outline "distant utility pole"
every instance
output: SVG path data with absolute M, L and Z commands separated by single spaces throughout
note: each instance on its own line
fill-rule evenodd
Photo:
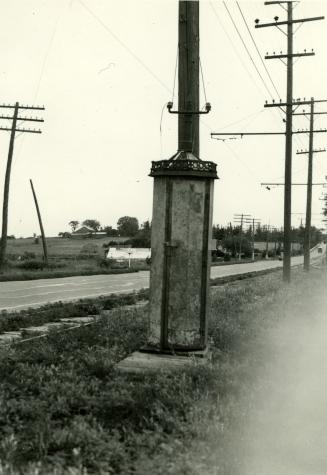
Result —
M 269 239 L 270 225 L 266 225 L 266 250 L 265 259 L 268 260 L 269 244 Z
M 251 215 L 247 214 L 234 214 L 234 222 L 236 222 L 240 227 L 240 231 L 239 250 L 239 261 L 241 261 L 242 245 L 242 240 L 243 224 L 248 223 Z
M 253 262 L 255 260 L 254 255 L 255 235 L 255 227 L 259 225 L 261 220 L 260 219 L 252 218 L 252 260 Z
M 41 215 L 38 203 L 33 184 L 32 180 L 30 178 L 30 183 L 34 200 L 36 208 L 39 223 L 42 241 L 43 249 L 44 261 L 46 265 L 47 267 L 48 265 L 48 257 L 46 241 L 44 230 L 42 222 Z
M 279 1 L 266 1 L 264 5 L 279 5 L 285 10 L 284 4 L 287 5 L 287 21 L 279 21 L 279 17 L 275 15 L 274 22 L 261 25 L 259 19 L 255 20 L 255 28 L 272 27 L 277 27 L 281 32 L 287 36 L 287 54 L 282 53 L 270 55 L 266 54 L 265 59 L 279 59 L 283 62 L 287 59 L 287 97 L 285 103 L 273 101 L 270 105 L 266 102 L 265 107 L 279 107 L 286 115 L 286 127 L 285 132 L 266 132 L 216 133 L 212 133 L 211 137 L 230 135 L 238 136 L 255 135 L 286 135 L 285 150 L 285 178 L 284 201 L 284 246 L 283 277 L 284 281 L 289 282 L 291 277 L 291 193 L 292 185 L 291 181 L 292 169 L 292 138 L 294 134 L 298 134 L 309 133 L 305 130 L 293 131 L 293 125 L 292 123 L 293 113 L 299 105 L 310 104 L 310 101 L 293 100 L 293 57 L 314 56 L 314 51 L 309 52 L 297 53 L 293 53 L 293 24 L 302 24 L 305 22 L 325 19 L 323 16 L 303 19 L 293 19 L 293 1 Z M 287 32 L 281 29 L 282 26 L 287 26 Z M 323 130 L 318 130 L 313 132 L 327 132 L 327 129 Z M 326 102 L 324 101 L 315 101 L 318 102 Z
M 311 98 L 310 111 L 310 123 L 309 146 L 309 151 L 301 151 L 303 150 L 297 152 L 298 155 L 304 154 L 308 154 L 308 167 L 307 190 L 306 215 L 306 221 L 304 237 L 304 270 L 309 272 L 310 268 L 310 255 L 311 233 L 311 224 L 312 202 L 312 190 L 313 160 L 313 153 L 319 153 L 325 151 L 320 149 L 316 150 L 313 149 L 314 121 L 314 98 Z M 306 113 L 304 112 L 296 115 L 306 115 Z
M 235 238 L 233 230 L 233 227 L 231 221 L 229 224 L 230 228 L 231 235 L 232 239 L 234 252 L 236 258 L 237 252 Z
M 4 104 L 0 105 L 0 109 L 13 109 L 13 116 L 7 116 L 1 115 L 0 119 L 12 120 L 12 127 L 10 128 L 0 126 L 0 130 L 11 131 L 7 163 L 4 186 L 3 210 L 2 217 L 2 230 L 0 250 L 0 268 L 4 267 L 7 242 L 8 218 L 8 212 L 9 192 L 11 169 L 14 148 L 15 134 L 17 132 L 26 133 L 24 132 L 33 133 L 41 133 L 41 130 L 23 128 L 16 124 L 19 121 L 44 122 L 44 120 L 39 118 L 25 117 L 19 117 L 19 110 L 44 110 L 44 107 L 32 106 L 23 106 L 16 102 L 15 105 Z

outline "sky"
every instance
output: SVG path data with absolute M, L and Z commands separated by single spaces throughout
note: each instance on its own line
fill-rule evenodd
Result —
M 177 48 L 178 0 L 0 0 L 1 17 L 0 42 L 0 103 L 44 105 L 46 110 L 30 115 L 43 117 L 42 134 L 16 134 L 10 191 L 8 233 L 19 237 L 40 234 L 29 179 L 33 180 L 41 211 L 46 234 L 51 237 L 70 230 L 68 223 L 72 220 L 98 219 L 103 226 L 115 226 L 119 217 L 127 215 L 137 217 L 140 223 L 151 218 L 153 179 L 148 176 L 152 161 L 171 158 L 177 148 L 177 118 L 167 112 L 166 105 L 171 99 L 177 104 L 178 89 L 174 85 Z M 283 223 L 283 187 L 272 187 L 270 191 L 261 186 L 262 182 L 284 182 L 284 136 L 247 137 L 223 142 L 211 139 L 210 132 L 284 131 L 283 114 L 276 109 L 264 109 L 264 101 L 278 98 L 242 18 L 242 12 L 262 58 L 267 53 L 286 51 L 286 36 L 276 28 L 254 29 L 254 19 L 269 23 L 277 14 L 282 21 L 287 13 L 278 5 L 265 6 L 263 1 L 240 1 L 200 0 L 200 38 L 203 79 L 201 83 L 201 106 L 209 100 L 213 111 L 201 118 L 200 137 L 200 159 L 217 162 L 219 179 L 215 183 L 213 223 L 223 225 L 232 222 L 234 214 L 247 213 L 266 224 L 280 227 Z M 327 20 L 304 23 L 295 33 L 294 52 L 314 49 L 316 56 L 298 59 L 294 67 L 294 98 L 327 99 Z M 296 155 L 296 150 L 308 148 L 308 134 L 295 136 L 293 148 L 293 182 L 307 182 L 307 155 Z M 265 65 L 281 98 L 286 97 L 286 66 L 279 60 L 266 60 Z M 327 15 L 326 1 L 302 0 L 295 8 L 294 17 L 299 18 Z M 306 187 L 297 185 L 293 189 L 292 224 L 298 226 L 305 213 Z M 10 133 L 0 130 L 0 195 L 2 195 Z M 314 182 L 323 182 L 327 173 L 327 154 L 319 153 L 314 156 Z M 313 225 L 321 227 L 322 187 L 315 186 L 313 192 Z M 314 148 L 325 147 L 327 137 L 323 133 L 314 135 Z M 295 117 L 294 129 L 308 128 L 310 122 L 304 117 Z M 320 115 L 315 120 L 317 128 L 326 127 L 327 117 Z M 316 104 L 319 111 L 327 110 L 327 104 Z M 10 126 L 10 121 L 1 118 L 1 126 Z M 3 116 L 8 114 L 8 109 L 2 109 Z

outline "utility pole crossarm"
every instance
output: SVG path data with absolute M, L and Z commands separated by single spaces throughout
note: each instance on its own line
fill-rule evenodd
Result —
M 265 0 L 264 5 L 269 5 L 282 4 L 297 3 L 297 0 L 291 1 L 293 0 L 286 0 L 282 1 L 266 1 Z
M 23 129 L 15 128 L 15 132 L 21 132 L 38 133 L 42 133 L 42 131 L 41 130 L 31 129 Z M 0 127 L 0 130 L 10 131 L 13 129 L 6 127 Z
M 282 183 L 261 183 L 261 186 L 283 186 L 286 184 Z M 292 183 L 292 186 L 307 186 L 307 183 Z M 325 183 L 312 183 L 312 185 L 317 186 L 324 186 L 327 184 Z
M 288 21 L 287 20 L 283 21 L 276 21 L 272 23 L 261 24 L 257 23 L 254 28 L 259 28 L 270 27 L 288 25 L 313 21 L 322 20 L 326 18 L 323 16 L 319 16 L 317 17 L 299 19 Z
M 45 107 L 43 106 L 27 106 L 19 105 L 18 109 L 31 110 L 45 110 Z M 15 109 L 15 105 L 5 104 L 0 104 L 0 108 L 6 108 Z
M 315 56 L 315 53 L 313 52 L 306 53 L 306 52 L 304 53 L 295 53 L 290 55 L 286 54 L 281 54 L 265 55 L 265 59 L 277 59 L 288 58 L 292 57 L 292 58 L 296 57 L 311 56 Z
M 306 134 L 310 133 L 310 130 L 297 130 L 299 131 L 294 131 L 291 133 L 295 134 L 299 134 L 303 133 Z M 327 129 L 317 129 L 319 130 L 314 130 L 313 133 L 326 133 L 327 131 Z
M 293 113 L 293 116 L 308 116 L 311 114 L 308 112 L 305 112 L 301 113 Z M 327 113 L 327 112 L 314 112 L 314 115 L 326 115 Z
M 319 149 L 315 150 L 312 150 L 311 153 L 319 153 L 326 152 L 326 149 Z M 297 151 L 296 154 L 299 155 L 304 154 L 308 154 L 311 152 L 309 151 L 304 151 L 300 150 L 302 151 Z
M 17 117 L 17 121 L 27 121 L 40 122 L 44 122 L 44 119 L 39 118 L 25 117 Z M 0 119 L 13 120 L 13 117 L 9 116 L 0 116 Z
M 274 107 L 281 107 L 294 106 L 307 105 L 311 105 L 311 101 L 310 100 L 306 100 L 300 101 L 302 100 L 296 100 L 298 101 L 293 100 L 293 101 L 289 103 L 287 102 L 274 102 L 270 103 L 266 102 L 264 105 L 265 108 Z M 314 102 L 316 103 L 327 102 L 327 100 L 315 100 Z
M 229 133 L 223 132 L 221 133 L 217 132 L 213 132 L 215 133 L 211 133 L 211 137 L 220 136 L 231 136 L 229 135 L 244 136 L 263 135 L 285 135 L 285 132 L 245 132 Z
M 213 139 L 217 136 L 241 136 L 239 137 L 248 136 L 271 135 L 285 135 L 285 132 L 244 132 L 230 133 L 222 132 L 224 133 L 215 132 L 210 134 Z M 299 130 L 295 131 L 292 131 L 292 134 L 307 134 L 311 131 L 307 130 Z M 315 133 L 326 133 L 327 129 L 320 129 L 312 131 Z

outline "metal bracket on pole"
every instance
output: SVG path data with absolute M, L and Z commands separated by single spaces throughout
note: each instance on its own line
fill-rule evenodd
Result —
M 167 108 L 169 112 L 169 113 L 173 114 L 186 115 L 196 115 L 207 114 L 210 112 L 211 108 L 211 105 L 208 101 L 205 105 L 205 111 L 174 111 L 172 110 L 173 104 L 173 102 L 168 102 L 167 104 Z

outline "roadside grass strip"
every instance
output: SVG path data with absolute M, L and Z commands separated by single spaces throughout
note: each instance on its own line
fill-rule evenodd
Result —
M 286 308 L 291 304 L 297 308 L 307 308 L 326 286 L 326 270 L 314 270 L 310 277 L 296 269 L 291 286 L 283 286 L 280 273 L 276 272 L 211 288 L 209 333 L 212 361 L 205 366 L 195 364 L 189 368 L 171 372 L 159 371 L 154 374 L 121 374 L 114 366 L 125 357 L 142 346 L 147 340 L 147 310 L 143 307 L 119 308 L 109 301 L 106 315 L 98 315 L 94 324 L 77 328 L 72 332 L 52 329 L 45 338 L 34 340 L 25 345 L 9 345 L 0 349 L 0 475 L 120 474 L 127 475 L 213 475 L 242 474 L 242 455 L 234 445 L 234 438 L 239 435 L 239 428 L 247 418 L 250 406 L 244 405 L 243 394 L 251 395 L 257 383 L 255 378 L 258 368 L 263 365 L 266 349 L 261 336 L 287 317 Z M 76 316 L 76 304 L 64 304 L 51 310 L 62 319 L 71 317 L 70 311 Z M 79 307 L 79 318 L 95 313 L 92 304 Z M 49 316 L 47 307 L 35 318 L 34 325 L 43 324 Z M 22 321 L 5 315 L 4 329 L 15 323 L 20 328 Z

